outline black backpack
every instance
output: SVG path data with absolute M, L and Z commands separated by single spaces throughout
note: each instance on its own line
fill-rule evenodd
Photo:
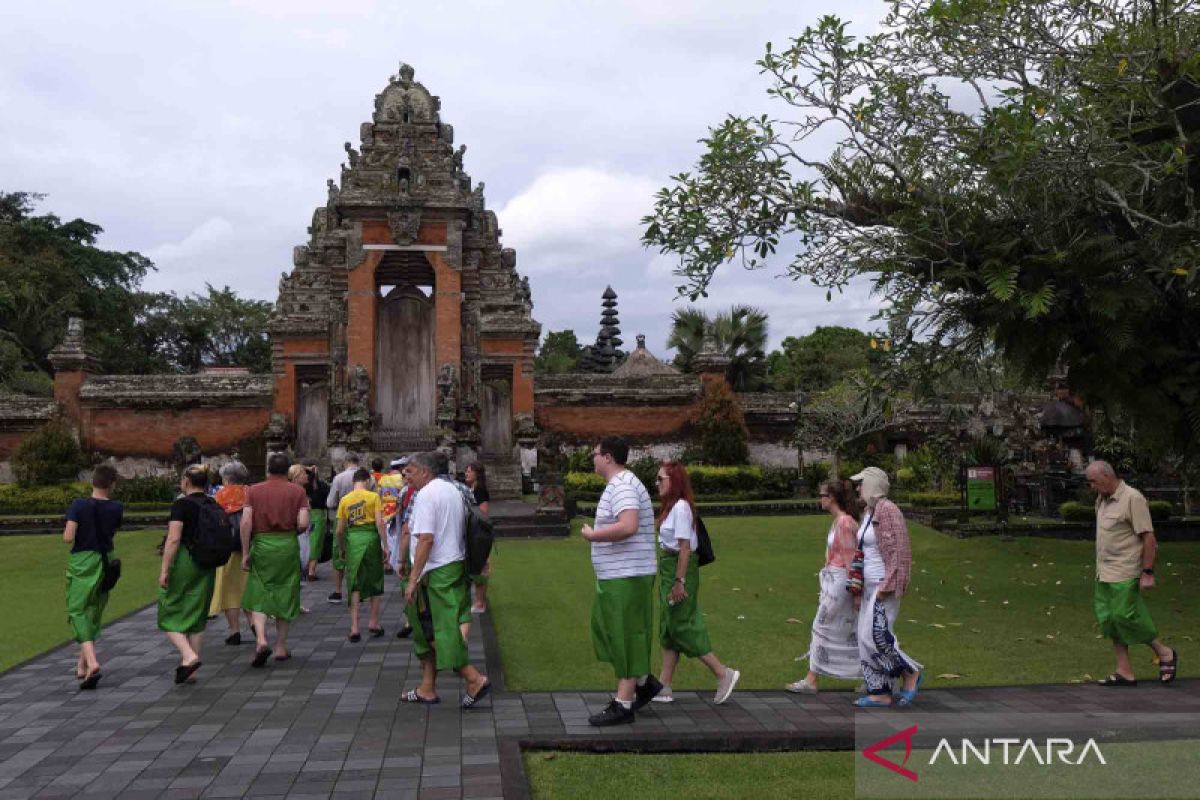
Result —
M 702 519 L 697 515 L 696 520 L 697 547 L 696 552 L 698 566 L 702 567 L 712 563 L 715 559 L 715 555 L 713 549 L 711 539 Z
M 494 524 L 481 510 L 468 491 L 463 491 L 455 483 L 451 482 L 458 490 L 463 499 L 465 511 L 465 564 L 468 577 L 480 576 L 487 563 L 494 544 Z
M 209 496 L 193 500 L 198 508 L 197 522 L 189 536 L 185 537 L 184 543 L 196 565 L 202 569 L 213 569 L 225 565 L 235 550 L 233 531 L 229 518 L 221 507 Z

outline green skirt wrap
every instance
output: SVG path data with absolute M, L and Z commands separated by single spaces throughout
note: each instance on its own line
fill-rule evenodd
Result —
M 698 599 L 700 583 L 698 558 L 693 554 L 689 557 L 684 583 L 688 598 L 672 606 L 669 602 L 669 595 L 677 574 L 678 554 L 662 550 L 659 560 L 659 589 L 660 611 L 659 641 L 662 648 L 675 651 L 689 657 L 695 658 L 708 654 L 712 649 L 706 625 L 699 610 Z
M 70 554 L 66 572 L 66 604 L 69 622 L 77 642 L 96 641 L 100 639 L 102 614 L 110 595 L 100 589 L 104 574 L 102 555 L 95 551 L 82 551 Z
M 204 631 L 215 585 L 215 570 L 198 567 L 185 547 L 181 543 L 171 564 L 168 576 L 168 588 L 160 588 L 157 607 L 157 620 L 159 629 L 163 631 L 190 634 L 196 634 Z
M 321 556 L 327 531 L 327 516 L 325 510 L 315 509 L 310 511 L 310 532 L 309 561 L 318 562 Z
M 1158 631 L 1139 588 L 1139 578 L 1113 583 L 1096 582 L 1094 592 L 1094 610 L 1102 634 L 1117 643 L 1127 645 L 1148 644 L 1158 636 Z
M 357 526 L 350 528 L 347 534 L 347 555 L 346 564 L 347 578 L 346 591 L 348 595 L 358 591 L 360 600 L 382 595 L 384 591 L 383 554 L 378 533 L 374 525 L 369 526 Z
M 591 615 L 591 632 L 596 659 L 612 664 L 617 679 L 641 677 L 650 673 L 650 659 L 653 631 L 653 607 L 654 575 L 598 580 Z
M 290 620 L 298 616 L 300 603 L 299 543 L 296 534 L 288 532 L 272 533 L 255 533 L 251 545 L 251 565 L 242 601 L 242 608 L 247 611 L 260 612 L 280 620 Z
M 454 562 L 427 573 L 422 579 L 422 590 L 416 593 L 412 602 L 406 606 L 406 616 L 413 629 L 413 652 L 420 660 L 435 655 L 437 670 L 460 669 L 468 664 L 468 651 L 459 626 L 465 609 L 469 618 L 468 584 L 463 562 Z M 431 643 L 426 639 L 419 618 L 420 611 L 427 607 L 431 610 L 435 642 Z

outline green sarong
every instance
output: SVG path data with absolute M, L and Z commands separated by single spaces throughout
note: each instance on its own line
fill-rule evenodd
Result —
M 104 574 L 102 554 L 93 550 L 70 553 L 66 573 L 66 604 L 69 621 L 77 643 L 100 640 L 102 614 L 110 595 L 100 589 Z
M 383 553 L 378 533 L 374 525 L 351 527 L 347 533 L 347 558 L 346 562 L 347 578 L 346 590 L 347 596 L 358 591 L 361 601 L 384 593 Z
M 1095 582 L 1094 609 L 1102 634 L 1117 643 L 1127 645 L 1148 644 L 1159 635 L 1139 587 L 1139 578 L 1134 578 L 1115 583 Z
M 655 575 L 598 580 L 591 615 L 591 632 L 596 659 L 612 664 L 617 678 L 636 678 L 650 673 L 650 658 L 653 630 L 653 591 Z
M 665 550 L 660 553 L 659 564 L 659 589 L 660 611 L 659 641 L 662 648 L 675 651 L 689 657 L 695 658 L 708 654 L 712 649 L 707 629 L 698 606 L 698 596 L 700 585 L 698 560 L 694 553 L 689 556 L 684 582 L 687 598 L 673 606 L 669 602 L 669 595 L 674 585 L 679 555 Z
M 215 569 L 201 569 L 192 558 L 185 546 L 181 543 L 171 564 L 168 575 L 168 588 L 159 590 L 157 613 L 158 628 L 163 631 L 190 634 L 204 632 L 215 585 Z
M 309 561 L 319 562 L 323 549 L 325 538 L 327 534 L 327 516 L 325 510 L 311 510 L 310 517 Z
M 242 608 L 247 611 L 259 612 L 280 620 L 290 620 L 299 615 L 300 599 L 299 542 L 294 532 L 259 532 L 254 535 L 251 544 L 251 564 L 242 601 Z
M 468 586 L 462 561 L 445 565 L 427 573 L 422 579 L 422 589 L 415 593 L 413 601 L 406 606 L 406 616 L 413 629 L 413 652 L 420 660 L 435 654 L 437 670 L 460 669 L 469 663 L 467 648 L 459 627 L 465 609 L 469 618 Z M 426 608 L 431 611 L 435 642 L 431 644 L 426 638 L 420 620 L 420 612 Z

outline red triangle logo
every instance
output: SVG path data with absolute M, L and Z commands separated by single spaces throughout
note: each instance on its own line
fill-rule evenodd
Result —
M 865 748 L 862 754 L 865 758 L 898 774 L 914 782 L 918 781 L 917 774 L 901 765 L 907 763 L 912 751 L 912 738 L 918 730 L 918 726 L 914 725 L 908 728 Z M 891 746 L 902 740 L 905 744 L 905 755 L 901 764 L 897 764 L 879 755 L 878 752 Z

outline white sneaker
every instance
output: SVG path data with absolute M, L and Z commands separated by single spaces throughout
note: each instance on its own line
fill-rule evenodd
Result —
M 664 685 L 657 695 L 652 698 L 650 702 L 659 703 L 673 703 L 674 701 L 671 688 L 670 686 Z
M 732 693 L 740 677 L 740 672 L 731 668 L 726 668 L 725 675 L 719 682 L 717 690 L 714 699 L 714 704 L 721 704 L 725 703 Z
M 808 683 L 804 678 L 795 682 L 791 683 L 785 685 L 785 690 L 791 693 L 804 694 L 812 694 L 814 695 L 818 693 L 818 687 Z

